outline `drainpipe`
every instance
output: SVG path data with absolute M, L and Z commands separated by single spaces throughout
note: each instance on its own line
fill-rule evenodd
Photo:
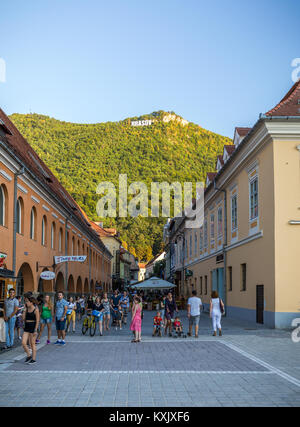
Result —
M 68 222 L 72 217 L 72 215 L 70 215 L 66 218 L 65 225 L 65 256 L 68 256 L 68 241 L 67 237 L 68 229 Z M 68 261 L 66 261 L 65 274 L 65 292 L 69 291 L 68 290 Z
M 91 283 L 91 243 L 92 239 L 90 239 L 89 242 L 89 288 L 91 291 L 90 287 Z
M 224 268 L 223 277 L 224 297 L 224 303 L 226 309 L 227 303 L 227 254 L 226 250 L 228 241 L 227 234 L 227 194 L 226 190 L 221 189 L 216 186 L 216 182 L 214 179 L 214 189 L 217 191 L 223 192 L 224 194 L 224 235 L 223 252 L 223 256 Z M 226 314 L 227 310 L 225 310 Z
M 25 173 L 25 170 L 24 165 L 19 171 L 14 174 L 14 204 L 13 225 L 13 265 L 12 269 L 14 273 L 14 276 L 16 276 L 16 244 L 17 224 L 17 178 Z

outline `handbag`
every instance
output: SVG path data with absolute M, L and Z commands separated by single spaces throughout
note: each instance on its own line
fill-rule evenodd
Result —
M 225 313 L 225 307 L 222 305 L 221 300 L 220 298 L 219 300 L 220 310 L 222 315 L 226 314 Z

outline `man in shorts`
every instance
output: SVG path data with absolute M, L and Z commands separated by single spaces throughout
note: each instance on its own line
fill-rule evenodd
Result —
M 66 319 L 66 315 L 68 308 L 68 303 L 69 302 L 64 299 L 64 295 L 62 291 L 59 291 L 57 295 L 58 300 L 56 303 L 55 316 L 56 322 L 56 326 L 57 334 L 58 338 L 55 344 L 60 345 L 65 345 L 65 333 Z
M 198 338 L 198 331 L 199 327 L 200 315 L 202 303 L 201 299 L 197 297 L 197 293 L 196 290 L 192 290 L 192 297 L 189 298 L 187 304 L 187 313 L 189 320 L 189 329 L 188 336 L 192 336 L 192 333 L 193 325 L 195 325 L 195 338 Z

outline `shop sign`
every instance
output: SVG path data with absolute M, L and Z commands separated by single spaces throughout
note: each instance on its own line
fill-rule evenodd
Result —
M 88 256 L 56 256 L 55 259 L 55 264 L 59 264 L 65 262 L 81 262 L 81 263 L 85 261 L 87 257 Z
M 55 273 L 50 271 L 46 271 L 41 273 L 40 278 L 44 280 L 51 280 L 55 279 Z

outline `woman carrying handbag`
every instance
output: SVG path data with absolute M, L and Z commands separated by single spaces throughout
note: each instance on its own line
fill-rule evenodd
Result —
M 210 303 L 210 316 L 212 319 L 213 331 L 213 336 L 217 336 L 217 328 L 219 331 L 219 336 L 222 336 L 221 324 L 221 320 L 222 314 L 224 314 L 225 313 L 224 304 L 222 300 L 220 299 L 217 291 L 212 291 Z

